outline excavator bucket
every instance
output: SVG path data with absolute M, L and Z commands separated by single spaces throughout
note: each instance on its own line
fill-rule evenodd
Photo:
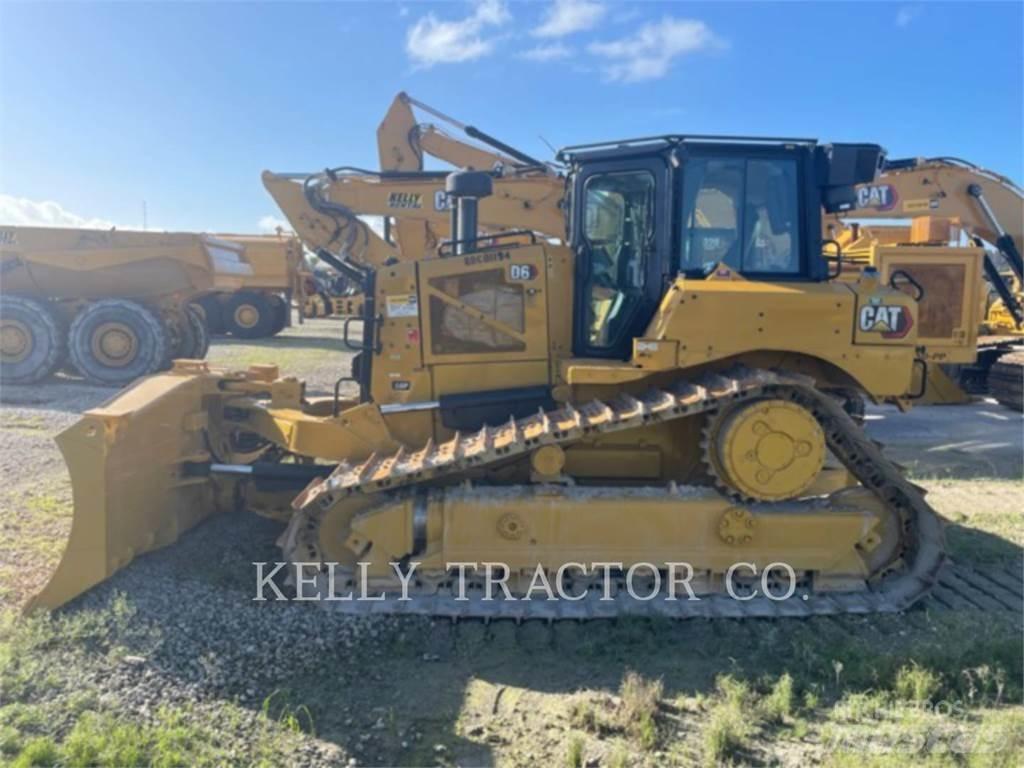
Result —
M 85 414 L 81 420 L 56 437 L 71 476 L 74 510 L 70 538 L 58 568 L 44 589 L 28 603 L 27 610 L 58 607 L 120 570 L 139 555 L 174 542 L 184 532 L 216 511 L 215 489 L 208 477 L 188 475 L 189 462 L 209 460 L 205 434 L 213 376 L 176 371 L 147 378 L 106 404 Z

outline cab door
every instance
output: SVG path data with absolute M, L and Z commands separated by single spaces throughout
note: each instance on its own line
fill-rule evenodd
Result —
M 576 255 L 574 326 L 574 352 L 576 356 L 627 359 L 631 352 L 633 338 L 643 333 L 653 316 L 662 295 L 669 248 L 668 166 L 662 156 L 586 164 L 575 179 L 573 217 L 573 244 Z

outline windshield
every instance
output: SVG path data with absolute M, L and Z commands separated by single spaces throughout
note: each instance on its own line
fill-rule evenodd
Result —
M 683 230 L 679 260 L 680 271 L 687 273 L 706 273 L 722 262 L 740 272 L 794 274 L 800 272 L 798 181 L 796 161 L 791 159 L 764 159 L 697 157 L 687 161 L 684 173 L 682 211 Z

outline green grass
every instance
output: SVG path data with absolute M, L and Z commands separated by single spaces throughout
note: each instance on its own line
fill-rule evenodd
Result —
M 3 414 L 0 418 L 0 431 L 8 431 L 34 433 L 38 433 L 46 429 L 46 425 L 42 416 L 36 415 L 20 415 Z
M 296 739 L 313 732 L 313 720 L 309 709 L 281 695 L 269 696 L 262 711 L 254 713 L 222 700 L 214 711 L 215 719 L 186 707 L 164 707 L 150 720 L 141 720 L 132 712 L 119 711 L 117 700 L 107 701 L 75 675 L 80 668 L 119 664 L 126 652 L 144 653 L 160 640 L 159 634 L 139 620 L 127 597 L 115 594 L 103 608 L 21 617 L 10 611 L 0 613 L 0 702 L 10 702 L 0 706 L 0 764 L 82 766 L 164 766 L 220 765 L 234 760 L 221 744 L 217 721 L 229 720 L 253 732 L 245 760 L 247 764 L 273 766 L 290 759 Z
M 12 763 L 12 768 L 28 768 L 38 766 L 56 766 L 60 758 L 59 750 L 49 737 L 36 737 L 27 742 L 27 743 Z
M 289 702 L 287 694 L 279 690 L 276 690 L 264 699 L 261 710 L 264 717 L 280 724 L 285 730 L 295 733 L 307 733 L 315 736 L 315 726 L 312 713 L 305 704 L 294 705 Z
M 660 701 L 663 695 L 663 684 L 661 680 L 649 680 L 631 670 L 626 673 L 620 686 L 619 694 L 621 701 L 619 716 L 621 726 L 635 739 L 642 749 L 649 750 L 654 748 L 658 741 L 657 719 Z
M 759 710 L 762 716 L 769 722 L 776 724 L 782 724 L 793 715 L 795 698 L 793 678 L 786 672 L 775 682 L 769 694 L 762 699 L 759 704 Z
M 931 670 L 921 667 L 916 664 L 912 664 L 898 669 L 894 681 L 893 690 L 897 698 L 914 703 L 921 704 L 931 702 L 940 692 L 943 688 L 941 675 Z
M 570 739 L 567 751 L 566 759 L 565 763 L 568 768 L 582 768 L 583 762 L 583 754 L 584 744 L 582 739 L 577 736 Z

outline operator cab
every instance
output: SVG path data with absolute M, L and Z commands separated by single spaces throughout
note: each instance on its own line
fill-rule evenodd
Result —
M 852 209 L 855 200 L 854 185 L 873 180 L 885 153 L 876 144 L 820 144 L 806 139 L 757 139 L 725 140 L 721 138 L 669 136 L 563 149 L 558 156 L 570 165 L 570 243 L 576 254 L 574 325 L 574 353 L 581 357 L 628 358 L 633 338 L 644 333 L 670 281 L 679 275 L 702 280 L 722 264 L 749 279 L 777 281 L 821 281 L 829 278 L 828 262 L 822 252 L 821 213 Z

